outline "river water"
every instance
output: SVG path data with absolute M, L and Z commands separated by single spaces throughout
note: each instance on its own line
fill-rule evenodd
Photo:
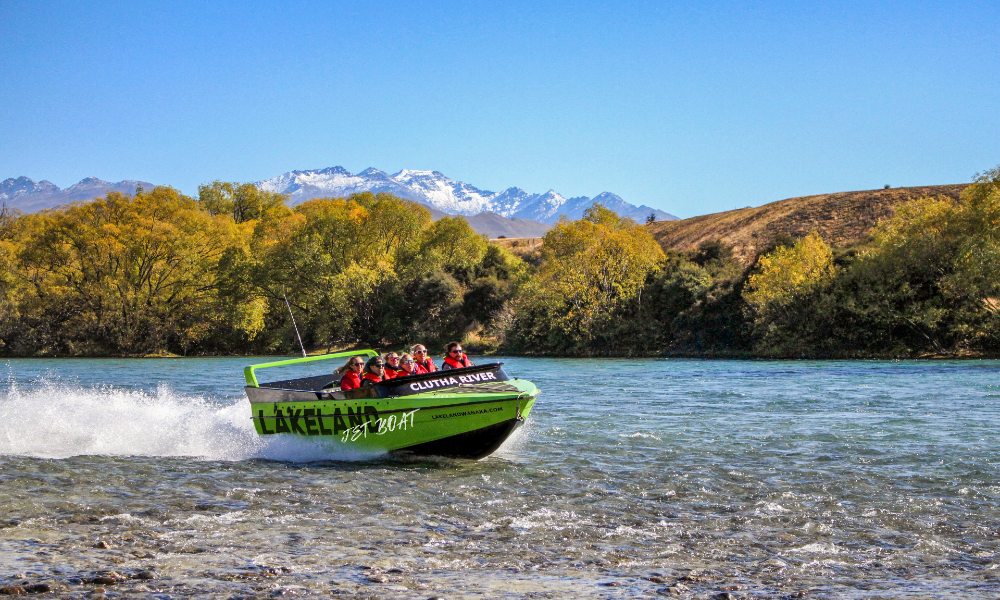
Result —
M 253 431 L 242 390 L 244 358 L 115 360 L 9 360 L 0 365 L 0 586 L 66 597 L 135 596 L 452 598 L 679 597 L 939 598 L 1000 596 L 1000 361 L 928 362 L 503 359 L 510 374 L 533 380 L 544 391 L 528 422 L 497 454 L 478 462 L 437 459 L 332 457 L 297 439 L 262 442 Z

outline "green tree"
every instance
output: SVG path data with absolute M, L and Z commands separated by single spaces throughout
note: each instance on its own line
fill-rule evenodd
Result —
M 285 196 L 281 194 L 262 190 L 252 183 L 239 183 L 214 181 L 210 184 L 199 186 L 199 202 L 208 212 L 214 215 L 230 215 L 237 224 L 272 216 L 276 212 L 280 213 L 287 211 Z
M 996 267 L 1000 254 L 1000 172 L 996 169 L 981 177 L 964 191 L 959 201 L 944 197 L 915 200 L 897 208 L 893 217 L 880 223 L 874 231 L 871 244 L 861 252 L 846 273 L 840 288 L 839 322 L 851 326 L 844 333 L 845 345 L 863 347 L 873 354 L 908 355 L 930 352 L 941 354 L 963 353 L 969 350 L 995 352 L 1000 348 L 1000 320 L 994 299 L 1000 296 L 1000 279 Z M 850 339 L 851 331 L 865 333 Z
M 476 266 L 480 264 L 487 252 L 488 244 L 485 236 L 475 232 L 463 217 L 443 217 L 424 230 L 418 254 L 412 259 L 425 268 L 434 265 L 440 267 L 460 280 L 467 282 Z

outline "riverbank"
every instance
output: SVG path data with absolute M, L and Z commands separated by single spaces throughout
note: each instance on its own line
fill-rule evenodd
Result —
M 797 361 L 820 360 L 894 360 L 987 360 L 1000 359 L 1000 352 L 987 352 L 966 350 L 953 353 L 916 353 L 900 355 L 869 353 L 774 355 L 759 354 L 748 351 L 678 352 L 658 352 L 654 351 L 625 353 L 597 352 L 586 354 L 534 353 L 507 351 L 493 347 L 486 349 L 465 343 L 464 347 L 470 355 L 486 357 L 501 356 L 513 356 L 526 358 L 611 359 L 641 358 L 646 359 L 743 360 L 784 360 Z M 0 360 L 9 359 L 179 359 L 275 356 L 299 356 L 302 352 L 264 353 L 249 351 L 245 353 L 207 353 L 186 355 L 164 352 L 134 356 L 101 354 L 85 355 L 0 355 Z M 363 345 L 328 349 L 307 349 L 306 356 L 313 356 L 368 348 Z M 394 351 L 401 353 L 409 351 L 407 347 L 372 348 L 382 352 Z M 443 356 L 433 357 L 437 363 L 443 360 Z

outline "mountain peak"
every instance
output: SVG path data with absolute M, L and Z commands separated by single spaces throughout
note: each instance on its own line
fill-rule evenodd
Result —
M 306 172 L 313 172 L 318 174 L 343 175 L 352 175 L 347 169 L 341 166 L 340 165 L 309 171 Z
M 369 167 L 364 170 L 356 174 L 360 177 L 375 178 L 388 178 L 388 174 L 385 172 L 374 167 Z
M 606 191 L 599 194 L 592 199 L 596 202 L 610 201 L 617 202 L 625 202 L 622 198 L 616 194 Z

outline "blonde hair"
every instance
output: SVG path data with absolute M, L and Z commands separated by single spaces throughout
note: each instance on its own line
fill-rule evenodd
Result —
M 335 369 L 334 374 L 342 375 L 349 370 L 352 362 L 356 359 L 362 359 L 363 362 L 365 358 L 363 355 L 351 356 L 344 365 Z

